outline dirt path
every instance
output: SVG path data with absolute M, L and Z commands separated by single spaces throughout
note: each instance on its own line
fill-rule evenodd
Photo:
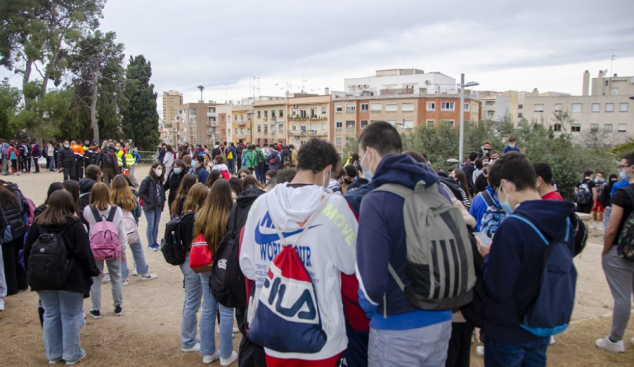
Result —
M 136 277 L 130 277 L 130 285 L 123 288 L 123 317 L 115 317 L 108 285 L 102 288 L 103 297 L 102 318 L 98 320 L 86 319 L 86 326 L 82 331 L 82 345 L 89 355 L 82 364 L 88 366 L 181 366 L 202 365 L 202 357 L 196 353 L 185 354 L 180 351 L 180 329 L 183 298 L 182 275 L 178 267 L 173 267 L 165 262 L 160 252 L 144 252 L 151 271 L 159 275 L 157 280 L 142 282 Z M 600 237 L 592 237 L 586 250 L 576 261 L 579 273 L 576 305 L 573 319 L 580 322 L 571 326 L 570 330 L 558 337 L 558 343 L 549 349 L 550 366 L 590 366 L 594 365 L 631 366 L 634 359 L 634 346 L 627 343 L 628 352 L 619 356 L 608 355 L 594 346 L 594 339 L 607 335 L 611 318 L 595 320 L 600 316 L 611 313 L 612 299 L 600 263 Z M 40 327 L 37 315 L 37 295 L 32 292 L 24 292 L 6 298 L 6 311 L 0 313 L 0 366 L 33 366 L 46 364 Z M 22 191 L 38 205 L 44 201 L 49 184 L 55 181 L 61 181 L 61 175 L 54 173 L 43 173 L 1 177 L 19 184 Z M 142 218 L 140 232 L 145 247 L 145 235 L 146 221 Z M 634 336 L 634 328 L 631 322 L 626 333 L 627 340 Z M 472 365 L 482 366 L 482 359 L 474 355 Z M 166 210 L 161 218 L 161 228 L 169 220 Z M 234 340 L 234 350 L 238 350 L 240 334 Z M 90 310 L 90 299 L 85 299 L 84 308 Z M 137 172 L 146 172 L 148 168 L 142 167 Z M 219 338 L 216 333 L 216 345 L 219 346 Z M 142 179 L 144 175 L 139 174 L 138 179 Z

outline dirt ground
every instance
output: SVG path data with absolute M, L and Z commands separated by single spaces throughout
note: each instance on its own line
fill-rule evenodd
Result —
M 182 289 L 182 275 L 179 268 L 166 264 L 160 252 L 146 252 L 145 256 L 151 271 L 160 277 L 156 280 L 143 282 L 137 277 L 130 277 L 130 284 L 123 288 L 123 317 L 115 317 L 109 285 L 105 284 L 102 290 L 103 295 L 102 318 L 98 320 L 86 318 L 86 326 L 81 333 L 82 347 L 87 351 L 87 358 L 80 364 L 88 366 L 181 366 L 202 365 L 202 357 L 196 353 L 182 353 L 180 349 L 180 334 L 181 316 L 184 293 Z M 634 366 L 634 347 L 628 340 L 634 336 L 634 325 L 631 321 L 626 332 L 626 353 L 617 355 L 599 350 L 594 344 L 594 340 L 609 333 L 611 318 L 612 298 L 601 268 L 600 255 L 602 241 L 600 234 L 590 237 L 590 243 L 584 253 L 575 260 L 579 275 L 573 323 L 567 331 L 556 337 L 558 343 L 548 349 L 549 366 Z M 46 364 L 41 330 L 37 314 L 37 295 L 28 291 L 6 298 L 6 311 L 0 313 L 0 366 L 33 366 Z M 44 172 L 39 174 L 26 174 L 1 178 L 20 184 L 21 191 L 38 205 L 43 202 L 50 183 L 63 180 L 61 174 Z M 483 366 L 483 359 L 472 353 L 472 366 Z M 145 234 L 146 222 L 143 218 L 140 223 L 141 238 L 146 247 Z M 142 166 L 137 171 L 139 181 L 143 178 L 147 168 Z M 168 220 L 168 212 L 164 211 L 161 221 L 161 228 Z M 235 334 L 234 350 L 238 350 L 240 334 Z M 89 298 L 83 303 L 86 311 L 92 306 Z M 216 345 L 219 346 L 219 338 L 216 333 Z

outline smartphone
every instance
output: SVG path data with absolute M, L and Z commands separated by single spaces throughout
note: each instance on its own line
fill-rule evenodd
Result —
M 475 232 L 473 233 L 476 238 L 480 239 L 483 245 L 488 246 L 490 246 L 492 243 L 492 239 L 488 237 L 485 233 L 481 232 Z

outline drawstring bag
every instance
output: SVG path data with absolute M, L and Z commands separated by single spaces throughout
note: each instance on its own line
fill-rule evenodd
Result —
M 191 247 L 190 254 L 189 264 L 191 269 L 196 273 L 201 273 L 211 271 L 213 259 L 213 256 L 206 240 L 202 233 L 199 233 L 194 240 Z

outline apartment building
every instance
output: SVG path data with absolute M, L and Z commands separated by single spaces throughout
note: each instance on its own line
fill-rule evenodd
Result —
M 230 120 L 232 125 L 228 129 L 231 135 L 227 140 L 236 143 L 238 143 L 240 139 L 244 142 L 253 142 L 253 129 L 252 129 L 254 113 L 254 105 L 235 105 L 231 106 L 232 110 L 232 114 Z
M 211 102 L 209 103 L 189 103 L 179 106 L 179 115 L 177 118 L 177 124 L 178 128 L 176 132 L 176 137 L 175 141 L 179 144 L 187 142 L 193 145 L 201 144 L 204 145 L 211 145 L 220 139 L 219 126 L 216 109 L 219 105 Z
M 163 93 L 162 102 L 163 112 L 162 117 L 164 124 L 171 124 L 176 116 L 180 113 L 180 107 L 183 103 L 183 95 L 177 91 L 173 90 L 168 91 Z
M 218 144 L 222 144 L 224 141 L 228 142 L 232 141 L 232 125 L 231 121 L 232 117 L 232 105 L 217 105 L 216 108 L 217 119 L 218 123 L 217 130 L 218 136 L 217 140 Z
M 287 144 L 288 139 L 287 134 L 287 99 L 278 99 L 274 100 L 263 100 L 255 101 L 253 105 L 253 114 L 252 123 L 254 127 L 252 130 L 252 139 L 248 139 L 253 143 L 258 145 L 269 144 L 274 142 L 278 142 L 282 144 Z
M 422 69 L 388 69 L 386 70 L 377 70 L 374 76 L 363 77 L 359 78 L 346 78 L 344 82 L 346 94 L 350 94 L 354 96 L 373 95 L 386 95 L 407 89 L 416 94 L 457 94 L 457 85 L 455 79 L 438 72 L 425 73 Z
M 331 141 L 332 112 L 331 95 L 323 95 L 321 96 L 306 96 L 289 98 L 287 103 L 288 113 L 288 143 L 293 145 L 298 148 L 312 138 L 316 138 Z

